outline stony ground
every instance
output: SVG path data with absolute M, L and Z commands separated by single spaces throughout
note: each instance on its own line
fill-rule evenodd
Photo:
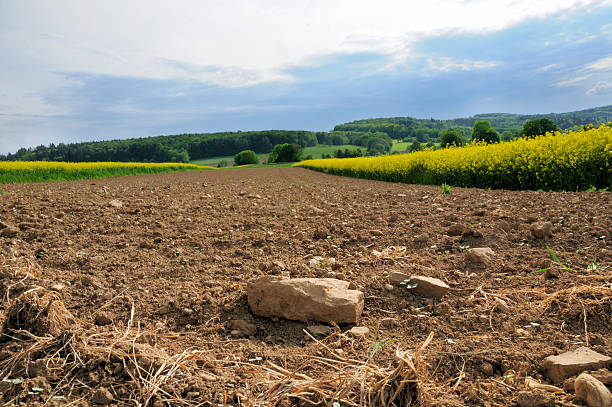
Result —
M 418 404 L 516 406 L 520 392 L 526 390 L 525 378 L 562 387 L 543 376 L 542 359 L 582 346 L 612 356 L 612 200 L 609 193 L 562 193 L 495 191 L 456 188 L 444 195 L 439 187 L 405 185 L 336 177 L 297 168 L 193 172 L 85 181 L 0 186 L 0 286 L 3 295 L 0 312 L 4 333 L 0 343 L 0 394 L 5 404 L 90 405 L 262 405 L 279 401 L 261 401 L 296 371 L 310 378 L 324 377 L 337 367 L 330 351 L 346 360 L 365 361 L 381 370 L 393 365 L 395 349 L 414 351 L 433 333 L 433 340 L 418 354 Z M 341 324 L 329 338 L 317 343 L 304 333 L 304 328 L 321 323 L 257 317 L 250 312 L 246 294 L 247 282 L 266 275 L 293 277 L 332 277 L 350 282 L 365 294 L 365 308 L 357 324 L 370 330 L 363 336 L 346 333 L 355 325 Z M 438 278 L 450 285 L 450 291 L 436 303 L 388 280 L 394 271 Z M 581 405 L 567 385 L 565 391 L 550 393 L 558 405 Z M 491 248 L 492 256 L 470 257 L 470 248 Z M 296 398 L 286 398 L 281 405 L 308 404 Z M 329 359 L 328 365 L 310 363 L 317 357 Z M 287 369 L 284 377 L 276 367 Z

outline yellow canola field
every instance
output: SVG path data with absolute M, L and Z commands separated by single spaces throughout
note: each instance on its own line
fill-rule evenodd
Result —
M 0 161 L 0 183 L 33 182 L 63 180 L 86 179 L 138 174 L 179 171 L 209 169 L 213 168 L 191 164 L 175 163 L 135 163 L 113 162 L 88 162 L 76 163 L 41 161 Z
M 488 145 L 476 144 L 433 151 L 429 150 L 400 155 L 338 159 L 310 160 L 300 162 L 295 165 L 332 174 L 388 181 L 421 184 L 446 184 L 467 187 L 518 189 L 570 190 L 585 189 L 591 187 L 612 189 L 612 126 L 603 125 L 598 128 L 576 131 L 551 133 L 531 139 L 522 138 L 509 142 Z

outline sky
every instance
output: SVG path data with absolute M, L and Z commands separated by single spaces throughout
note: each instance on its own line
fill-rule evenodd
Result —
M 204 132 L 275 129 L 331 130 L 335 124 L 366 118 L 401 116 L 444 119 L 496 112 L 523 113 L 564 112 L 612 104 L 612 0 L 376 0 L 129 0 L 0 0 L 0 154 L 43 144 Z

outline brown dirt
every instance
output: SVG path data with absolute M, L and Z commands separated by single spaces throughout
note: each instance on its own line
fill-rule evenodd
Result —
M 374 354 L 369 364 L 380 369 L 391 368 L 396 350 L 415 350 L 433 333 L 433 340 L 421 352 L 417 368 L 420 394 L 413 401 L 422 405 L 515 405 L 526 375 L 546 383 L 539 369 L 544 357 L 587 344 L 600 353 L 612 356 L 612 200 L 609 194 L 493 191 L 456 188 L 444 196 L 440 187 L 406 185 L 336 177 L 301 169 L 280 168 L 162 174 L 99 180 L 42 184 L 1 185 L 0 228 L 16 227 L 19 233 L 0 233 L 1 321 L 5 324 L 0 346 L 0 397 L 5 404 L 87 405 L 95 401 L 112 405 L 265 405 L 262 395 L 282 379 L 270 363 L 313 378 L 329 376 L 334 364 L 311 363 L 316 356 L 333 359 L 326 349 L 303 334 L 306 323 L 257 317 L 248 312 L 246 282 L 270 274 L 298 277 L 334 277 L 351 281 L 366 294 L 365 310 L 358 324 L 371 328 L 365 339 L 344 334 L 352 325 L 345 325 L 324 344 L 347 359 L 366 361 L 377 342 L 394 341 Z M 15 306 L 33 294 L 32 289 L 42 290 L 51 301 L 69 310 L 70 326 L 59 335 L 30 327 L 27 320 L 15 323 Z M 439 278 L 451 285 L 450 293 L 437 303 L 432 316 L 432 302 L 400 287 L 389 290 L 388 277 L 394 270 Z M 481 264 L 466 260 L 469 247 L 490 247 L 496 254 L 490 264 Z M 235 319 L 256 325 L 256 334 L 244 338 L 230 334 Z M 536 222 L 553 222 L 552 236 L 536 239 L 529 228 Z M 556 395 L 558 405 L 573 405 L 573 393 Z M 570 270 L 557 267 L 546 249 L 547 244 Z M 323 264 L 308 266 L 313 256 L 325 257 Z M 294 397 L 280 402 L 282 406 L 301 403 Z M 406 246 L 406 251 L 385 250 L 390 246 Z M 510 308 L 504 313 L 497 297 Z M 596 270 L 586 270 L 596 260 Z

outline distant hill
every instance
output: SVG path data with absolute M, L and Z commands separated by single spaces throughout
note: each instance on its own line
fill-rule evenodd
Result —
M 439 141 L 440 133 L 448 128 L 454 128 L 460 131 L 464 138 L 469 139 L 474 122 L 487 119 L 499 133 L 508 132 L 508 137 L 514 137 L 526 121 L 543 117 L 551 118 L 559 128 L 565 129 L 592 124 L 612 122 L 612 105 L 571 112 L 528 115 L 501 113 L 488 113 L 450 120 L 420 119 L 409 117 L 400 117 L 365 119 L 337 125 L 329 132 L 296 131 L 280 130 L 186 134 L 104 141 L 51 145 L 32 148 L 23 148 L 14 153 L 0 156 L 0 160 L 31 160 L 76 162 L 89 161 L 161 162 L 183 162 L 217 156 L 229 156 L 248 149 L 261 153 L 270 152 L 275 144 L 294 143 L 305 147 L 319 145 L 354 145 L 361 146 L 371 154 L 388 153 L 393 140 L 418 141 L 423 143 Z
M 526 121 L 544 117 L 549 118 L 561 129 L 568 129 L 589 124 L 606 123 L 612 121 L 612 105 L 564 113 L 553 113 L 528 115 L 505 113 L 484 113 L 465 118 L 458 118 L 449 120 L 421 119 L 406 117 L 379 118 L 359 120 L 335 126 L 334 131 L 381 131 L 396 139 L 413 138 L 422 142 L 431 141 L 442 130 L 453 128 L 460 130 L 464 137 L 468 137 L 475 122 L 481 120 L 488 120 L 495 129 L 500 133 L 507 131 L 514 132 L 519 131 Z

